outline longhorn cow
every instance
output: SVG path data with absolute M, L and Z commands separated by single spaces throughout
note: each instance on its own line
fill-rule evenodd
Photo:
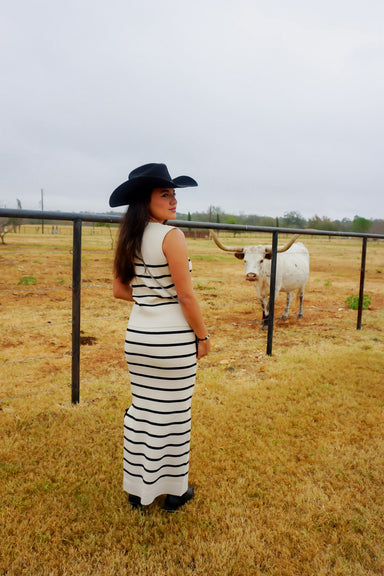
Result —
M 309 274 L 309 254 L 307 249 L 301 242 L 295 243 L 299 235 L 294 235 L 284 246 L 278 249 L 276 270 L 275 299 L 280 291 L 287 292 L 286 307 L 281 319 L 287 320 L 293 293 L 296 289 L 299 300 L 298 318 L 303 318 L 303 304 L 304 290 Z M 262 307 L 263 318 L 262 323 L 263 328 L 268 325 L 269 313 L 270 276 L 271 269 L 272 247 L 260 245 L 255 246 L 231 247 L 223 245 L 211 229 L 211 234 L 215 243 L 220 249 L 234 253 L 235 257 L 244 260 L 245 266 L 245 279 L 254 283 L 257 295 Z

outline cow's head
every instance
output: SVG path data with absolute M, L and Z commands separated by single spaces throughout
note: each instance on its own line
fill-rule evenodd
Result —
M 249 281 L 255 281 L 259 280 L 264 264 L 266 260 L 271 260 L 272 256 L 272 247 L 259 245 L 257 246 L 233 247 L 223 245 L 220 241 L 215 233 L 211 230 L 212 237 L 215 243 L 220 249 L 234 253 L 235 257 L 244 261 L 245 265 L 245 278 Z M 299 236 L 300 235 L 294 235 L 285 245 L 277 250 L 278 253 L 284 252 L 289 249 Z
M 245 280 L 253 282 L 258 281 L 262 275 L 263 271 L 263 266 L 266 260 L 271 260 L 271 252 L 267 247 L 259 245 L 257 246 L 245 246 L 241 255 L 245 265 Z M 236 253 L 234 255 L 238 257 Z

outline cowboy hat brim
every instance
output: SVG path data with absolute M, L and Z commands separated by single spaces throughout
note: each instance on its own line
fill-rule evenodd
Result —
M 109 201 L 110 207 L 115 207 L 127 205 L 138 199 L 138 195 L 142 189 L 163 187 L 166 188 L 175 188 L 194 187 L 198 185 L 194 179 L 188 176 L 180 176 L 171 180 L 155 177 L 145 176 L 127 180 L 117 187 L 111 195 Z

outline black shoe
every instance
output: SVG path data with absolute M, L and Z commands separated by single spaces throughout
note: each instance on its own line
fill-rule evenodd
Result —
M 174 512 L 177 510 L 194 497 L 194 489 L 192 485 L 182 496 L 167 495 L 165 501 L 164 505 L 164 509 L 169 512 Z
M 129 494 L 129 502 L 133 508 L 140 508 L 142 507 L 141 502 L 141 498 L 137 496 Z

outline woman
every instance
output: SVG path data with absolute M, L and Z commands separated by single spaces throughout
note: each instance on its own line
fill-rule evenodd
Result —
M 125 350 L 131 380 L 132 402 L 124 417 L 124 490 L 129 493 L 129 500 L 132 506 L 149 505 L 159 495 L 166 494 L 164 508 L 169 511 L 177 510 L 194 496 L 193 486 L 188 487 L 189 458 L 191 422 L 191 402 L 196 372 L 196 361 L 210 352 L 209 337 L 191 281 L 190 266 L 184 234 L 178 228 L 166 225 L 166 221 L 176 219 L 176 205 L 175 188 L 197 186 L 196 181 L 184 175 L 172 180 L 165 164 L 147 164 L 132 171 L 128 179 L 113 192 L 110 199 L 110 207 L 129 205 L 121 224 L 114 264 L 113 294 L 117 298 L 134 301 L 127 328 Z

